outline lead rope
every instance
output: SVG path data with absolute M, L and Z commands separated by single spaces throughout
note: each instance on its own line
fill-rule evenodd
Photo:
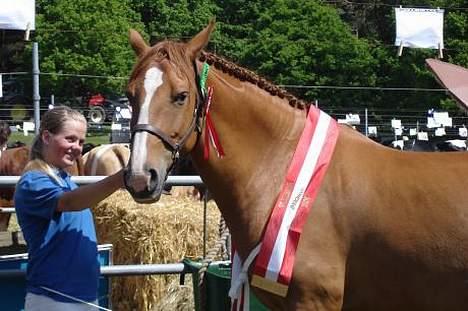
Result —
M 40 286 L 40 288 L 59 295 L 70 299 L 74 301 L 82 303 L 90 306 L 95 307 L 98 309 L 108 311 L 113 311 L 110 309 L 108 309 L 92 303 L 88 302 L 72 296 L 66 294 L 56 290 L 54 290 L 44 286 Z
M 228 256 L 226 249 L 226 245 L 228 241 L 230 234 L 224 219 L 221 215 L 219 226 L 220 237 L 212 248 L 208 250 L 206 255 L 203 259 L 200 267 L 198 271 L 198 291 L 200 299 L 200 305 L 202 310 L 204 310 L 206 305 L 206 297 L 204 294 L 203 285 L 204 287 L 204 277 L 207 270 L 209 266 L 221 249 L 223 257 Z
M 207 251 L 207 254 L 203 260 L 200 268 L 198 272 L 199 278 L 199 286 L 202 286 L 205 272 L 210 264 L 215 258 L 217 254 L 221 251 L 224 258 L 228 256 L 227 252 L 227 248 L 226 246 L 230 233 L 228 228 L 223 217 L 221 215 L 219 227 L 220 237 L 212 248 Z

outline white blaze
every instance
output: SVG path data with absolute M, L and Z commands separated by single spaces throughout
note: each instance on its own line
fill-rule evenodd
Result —
M 159 68 L 155 67 L 151 67 L 145 74 L 144 84 L 145 96 L 144 101 L 141 107 L 137 123 L 140 124 L 148 124 L 149 120 L 149 109 L 152 98 L 159 86 L 163 83 L 162 79 L 163 73 Z M 148 134 L 147 132 L 137 132 L 134 137 L 132 155 L 133 156 L 132 167 L 131 169 L 136 172 L 143 171 L 143 165 L 146 161 L 147 150 L 146 145 Z

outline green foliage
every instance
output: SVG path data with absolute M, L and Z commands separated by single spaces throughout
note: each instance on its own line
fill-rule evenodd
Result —
M 443 93 L 420 91 L 392 91 L 372 90 L 362 87 L 405 88 L 441 88 L 426 67 L 424 59 L 437 57 L 437 51 L 429 49 L 405 49 L 401 57 L 397 57 L 397 49 L 394 45 L 395 33 L 394 2 L 379 0 L 371 2 L 356 2 L 340 0 L 334 2 L 285 0 L 37 0 L 37 21 L 33 40 L 39 42 L 41 78 L 41 95 L 55 94 L 57 98 L 79 96 L 88 92 L 121 93 L 134 61 L 134 55 L 128 44 L 128 28 L 136 28 L 153 43 L 166 38 L 186 40 L 203 28 L 213 16 L 217 19 L 216 29 L 208 49 L 254 71 L 278 84 L 285 85 L 306 85 L 312 88 L 287 88 L 293 93 L 306 100 L 319 99 L 321 107 L 354 109 L 364 107 L 392 109 L 454 108 L 456 104 Z M 445 39 L 444 61 L 468 67 L 468 13 L 466 0 L 405 0 L 397 3 L 405 7 L 445 7 L 444 35 Z M 2 55 L 11 59 L 9 63 L 2 58 L 0 65 L 3 70 L 13 68 L 17 71 L 30 69 L 30 49 L 24 53 L 24 65 L 18 62 L 18 41 L 2 47 Z M 74 74 L 106 77 L 108 78 L 73 77 Z M 326 88 L 322 86 L 340 86 L 344 89 Z
M 151 42 L 167 39 L 185 39 L 189 38 L 202 29 L 212 17 L 216 16 L 217 8 L 213 1 L 204 0 L 130 0 L 132 8 L 141 15 L 142 21 L 145 25 L 146 29 L 151 36 Z
M 417 88 L 425 89 L 430 88 L 440 88 L 433 76 L 426 67 L 425 58 L 437 58 L 437 51 L 430 49 L 404 49 L 402 57 L 397 57 L 397 49 L 394 45 L 395 37 L 395 24 L 394 7 L 386 1 L 375 1 L 371 4 L 353 4 L 351 1 L 337 1 L 337 8 L 342 18 L 348 22 L 359 36 L 367 38 L 371 43 L 371 52 L 378 64 L 374 72 L 377 77 L 376 85 L 384 87 Z M 468 43 L 467 39 L 468 15 L 466 10 L 460 9 L 468 7 L 468 3 L 463 0 L 450 1 L 446 0 L 408 0 L 397 3 L 404 7 L 433 8 L 439 7 L 445 8 L 444 25 L 444 61 L 468 67 Z M 455 108 L 452 101 L 447 101 L 445 94 L 441 93 L 413 91 L 409 92 L 396 91 L 392 92 L 374 92 L 375 96 L 372 105 L 365 105 L 369 107 L 424 109 L 428 107 L 441 108 Z
M 243 62 L 257 69 L 259 73 L 266 76 L 278 84 L 299 85 L 335 85 L 342 86 L 365 85 L 374 85 L 376 77 L 373 72 L 375 64 L 366 41 L 359 39 L 353 35 L 349 26 L 342 21 L 335 10 L 316 1 L 290 1 L 276 0 L 269 3 L 254 24 L 254 37 L 251 44 L 247 46 Z M 328 105 L 350 107 L 362 100 L 362 94 L 354 93 L 348 93 L 344 96 L 337 96 L 334 90 L 324 90 L 310 89 L 304 92 L 296 92 L 300 97 L 310 100 L 317 98 L 323 99 Z
M 111 0 L 63 0 L 57 1 L 39 0 L 37 13 L 36 34 L 34 39 L 39 43 L 41 72 L 48 73 L 100 76 L 121 77 L 127 77 L 134 61 L 134 55 L 129 47 L 128 40 L 128 30 L 132 28 L 143 29 L 139 15 L 130 9 L 127 1 Z M 43 78 L 41 83 L 45 93 L 54 93 L 59 96 L 75 96 L 82 95 L 87 92 L 108 92 L 121 93 L 125 84 L 125 79 L 100 78 L 80 78 L 57 75 L 50 75 Z

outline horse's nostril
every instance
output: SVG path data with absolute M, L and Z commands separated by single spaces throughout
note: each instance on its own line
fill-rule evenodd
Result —
M 154 169 L 149 169 L 148 171 L 150 175 L 150 181 L 148 187 L 149 189 L 147 190 L 151 191 L 155 189 L 157 187 L 158 183 L 158 174 L 156 170 Z

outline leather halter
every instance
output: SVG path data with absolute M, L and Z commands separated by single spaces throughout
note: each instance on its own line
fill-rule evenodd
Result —
M 132 132 L 132 145 L 136 132 L 146 132 L 159 138 L 171 151 L 174 162 L 179 158 L 179 154 L 180 150 L 184 145 L 193 131 L 197 131 L 197 143 L 201 133 L 200 118 L 201 120 L 205 99 L 204 101 L 204 96 L 200 88 L 200 79 L 196 65 L 196 61 L 193 61 L 193 66 L 195 74 L 196 85 L 197 89 L 197 97 L 192 119 L 190 125 L 185 133 L 179 141 L 175 141 L 168 135 L 158 128 L 150 124 L 138 124 L 133 127 Z M 173 163 L 171 167 L 175 164 Z

